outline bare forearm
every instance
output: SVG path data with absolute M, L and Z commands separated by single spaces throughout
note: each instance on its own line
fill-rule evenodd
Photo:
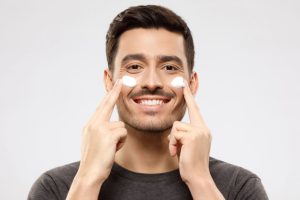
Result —
M 84 177 L 77 175 L 76 175 L 73 181 L 67 196 L 66 200 L 97 200 L 99 195 L 99 191 L 100 191 L 103 181 L 95 180 L 91 179 L 93 178 Z
M 212 178 L 195 178 L 194 180 L 188 183 L 187 184 L 194 200 L 226 200 L 218 189 L 214 182 Z

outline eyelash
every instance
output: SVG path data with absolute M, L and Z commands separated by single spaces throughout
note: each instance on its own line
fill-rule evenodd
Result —
M 136 64 L 131 64 L 133 65 L 126 66 L 127 73 L 128 72 L 133 74 L 138 73 L 139 73 L 142 68 L 140 65 Z M 134 69 L 131 67 L 136 66 L 137 66 L 137 69 Z
M 165 65 L 164 68 L 168 67 L 172 67 L 174 69 L 171 70 L 167 70 L 170 71 L 178 71 L 180 69 L 178 67 L 171 65 Z
M 139 64 L 132 64 L 134 65 L 130 65 L 125 68 L 128 70 L 138 70 L 142 68 Z M 174 72 L 179 70 L 179 68 L 175 66 L 171 65 L 166 65 L 161 68 L 172 67 L 172 70 L 168 70 L 166 71 L 170 71 Z M 134 69 L 132 68 L 133 66 L 138 67 L 138 69 Z
M 132 66 L 136 66 L 141 67 L 141 66 L 137 64 L 132 64 L 134 65 L 130 65 L 125 68 L 130 69 L 132 68 Z

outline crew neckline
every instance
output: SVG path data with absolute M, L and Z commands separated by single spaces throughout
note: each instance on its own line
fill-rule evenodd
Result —
M 130 179 L 134 181 L 145 182 L 159 182 L 163 181 L 168 182 L 172 182 L 181 180 L 180 171 L 179 173 L 179 168 L 167 172 L 157 173 L 141 173 L 132 171 L 127 169 L 115 162 L 114 163 L 112 167 L 112 172 L 115 174 L 124 178 Z

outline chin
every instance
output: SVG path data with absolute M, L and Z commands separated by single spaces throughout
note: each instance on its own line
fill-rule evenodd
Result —
M 163 132 L 167 130 L 172 128 L 174 121 L 177 121 L 182 119 L 183 118 L 183 114 L 179 116 L 174 115 L 170 114 L 165 116 L 159 116 L 156 112 L 152 112 L 146 113 L 146 115 L 137 114 L 125 115 L 127 116 L 121 115 L 123 114 L 119 112 L 120 120 L 121 120 L 129 126 L 136 130 L 146 132 Z
M 162 132 L 172 128 L 173 124 L 175 120 L 161 120 L 157 118 L 155 116 L 153 117 L 145 117 L 137 119 L 135 117 L 129 118 L 131 119 L 126 118 L 122 118 L 125 123 L 131 127 L 139 131 L 150 132 Z

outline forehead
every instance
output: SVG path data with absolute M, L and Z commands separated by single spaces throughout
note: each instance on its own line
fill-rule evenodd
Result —
M 137 28 L 135 29 L 129 30 L 125 32 L 121 35 L 119 39 L 119 43 L 117 53 L 115 58 L 115 62 L 118 66 L 124 57 L 129 54 L 143 54 L 148 59 L 154 59 L 160 55 L 171 55 L 179 57 L 183 61 L 183 65 L 187 67 L 187 62 L 184 49 L 184 40 L 183 36 L 179 33 L 171 32 L 167 30 L 162 28 L 156 29 L 149 29 Z

